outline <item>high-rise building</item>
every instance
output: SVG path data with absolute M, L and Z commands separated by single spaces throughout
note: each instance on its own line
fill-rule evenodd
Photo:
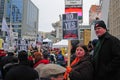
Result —
M 6 19 L 7 24 L 9 27 L 11 23 L 13 30 L 13 32 L 19 33 L 18 34 L 18 38 L 31 39 L 33 40 L 34 38 L 35 40 L 38 32 L 38 11 L 39 11 L 37 7 L 33 4 L 31 0 L 0 0 L 0 35 L 1 33 L 0 37 L 4 37 L 6 36 L 2 34 L 4 33 L 1 31 L 1 26 L 3 15 Z

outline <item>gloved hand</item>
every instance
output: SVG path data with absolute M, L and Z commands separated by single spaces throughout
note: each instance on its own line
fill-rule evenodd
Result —
M 69 66 L 66 67 L 66 72 L 69 74 L 71 71 L 73 69 Z
M 66 71 L 64 75 L 64 80 L 67 80 L 67 78 L 72 69 L 70 66 L 67 66 L 66 69 Z

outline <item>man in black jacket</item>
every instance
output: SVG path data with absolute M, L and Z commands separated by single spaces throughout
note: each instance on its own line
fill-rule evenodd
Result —
M 20 51 L 18 55 L 19 63 L 18 65 L 13 68 L 9 70 L 5 77 L 5 80 L 39 80 L 39 77 L 37 72 L 31 67 L 30 66 L 29 64 L 27 52 L 23 50 L 24 51 Z
M 93 63 L 95 70 L 95 76 L 94 74 L 95 80 L 120 80 L 120 40 L 108 33 L 107 30 L 106 26 L 103 20 L 97 20 L 94 27 L 96 35 L 98 36 L 98 41 L 94 50 Z

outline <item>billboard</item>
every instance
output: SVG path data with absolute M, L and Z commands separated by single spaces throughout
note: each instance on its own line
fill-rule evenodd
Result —
M 78 19 L 81 23 L 82 21 L 83 12 L 82 14 L 82 8 L 65 8 L 65 13 L 78 13 Z
M 63 14 L 62 17 L 62 27 L 63 35 L 63 39 L 72 39 L 70 40 L 74 39 L 78 39 L 79 35 L 78 37 L 78 14 L 76 13 L 70 13 L 66 14 Z
M 79 21 L 77 22 L 82 23 L 83 21 L 83 10 L 82 6 L 83 4 L 83 0 L 65 0 L 65 13 L 78 13 L 78 19 Z

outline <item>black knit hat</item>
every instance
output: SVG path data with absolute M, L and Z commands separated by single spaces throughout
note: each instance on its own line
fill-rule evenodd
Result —
M 107 29 L 106 26 L 105 22 L 102 20 L 97 20 L 95 23 L 94 29 L 97 27 L 101 27 L 105 29 Z

